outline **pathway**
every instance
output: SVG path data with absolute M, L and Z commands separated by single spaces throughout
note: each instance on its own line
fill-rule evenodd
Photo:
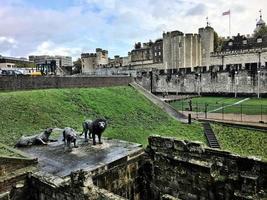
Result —
M 142 94 L 153 103 L 169 114 L 172 117 L 178 121 L 185 123 L 187 123 L 187 117 L 167 103 L 161 100 L 161 99 L 150 92 L 148 91 L 140 85 L 136 83 L 130 83 L 130 86 L 134 88 Z
M 209 113 L 218 111 L 223 109 L 224 108 L 229 107 L 240 104 L 250 99 L 251 98 L 248 98 L 241 100 L 232 104 L 223 106 L 213 110 L 207 112 Z

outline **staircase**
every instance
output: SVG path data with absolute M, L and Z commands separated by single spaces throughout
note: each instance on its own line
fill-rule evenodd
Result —
M 208 142 L 209 147 L 213 148 L 217 148 L 220 149 L 220 146 L 216 137 L 210 125 L 210 123 L 206 122 L 204 124 L 203 122 L 204 131 L 206 138 Z

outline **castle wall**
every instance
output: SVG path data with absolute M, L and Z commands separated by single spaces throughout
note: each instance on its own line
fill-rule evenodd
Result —
M 158 200 L 162 195 L 167 194 L 180 199 L 207 199 L 211 200 L 224 199 L 228 200 L 233 199 L 265 199 L 267 196 L 267 163 L 255 159 L 238 156 L 225 151 L 204 147 L 202 143 L 181 141 L 171 138 L 165 138 L 158 136 L 151 136 L 149 139 L 149 144 L 147 151 L 151 160 L 147 161 L 148 169 L 144 179 L 149 182 L 150 192 L 148 199 Z M 168 199 L 175 199 L 171 197 Z
M 205 94 L 214 93 L 221 94 L 219 93 L 229 94 L 233 94 L 237 91 L 237 94 L 248 94 L 252 95 L 257 93 L 258 89 L 258 78 L 260 79 L 259 83 L 260 93 L 267 95 L 267 72 L 266 68 L 260 72 L 260 76 L 257 72 L 256 74 L 246 70 L 240 70 L 237 74 L 230 72 L 225 71 L 219 72 L 208 72 L 202 73 L 197 77 L 195 73 L 191 73 L 182 75 L 173 75 L 169 76 L 165 74 L 166 75 L 159 75 L 158 71 L 153 73 L 153 92 L 166 92 L 166 91 L 174 93 L 199 93 Z M 144 88 L 150 88 L 150 76 L 146 75 L 139 75 L 136 79 L 137 83 L 141 84 Z

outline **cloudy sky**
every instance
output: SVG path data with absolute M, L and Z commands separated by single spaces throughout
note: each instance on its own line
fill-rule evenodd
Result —
M 266 8 L 263 12 L 263 18 L 267 20 L 267 0 L 152 0 L 41 0 L 0 0 L 0 54 L 8 56 L 25 57 L 32 54 L 57 54 L 74 56 L 75 60 L 79 56 L 81 52 L 93 52 L 98 47 L 108 50 L 111 57 L 117 54 L 124 56 L 133 48 L 133 44 L 138 41 L 145 42 L 150 39 L 154 40 L 162 36 L 163 31 L 179 30 L 185 33 L 196 33 L 199 27 L 205 26 L 207 15 L 211 24 L 220 36 L 228 36 L 228 16 L 222 16 L 223 12 L 231 9 L 232 27 L 232 33 L 248 34 L 253 32 L 256 21 L 259 17 L 259 10 Z

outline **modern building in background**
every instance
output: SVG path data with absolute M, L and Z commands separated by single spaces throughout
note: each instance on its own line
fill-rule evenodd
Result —
M 28 68 L 35 67 L 34 62 L 30 61 L 25 58 L 22 58 L 8 57 L 0 55 L 0 69 L 4 69 L 17 68 Z
M 69 71 L 71 71 L 73 65 L 72 61 L 72 57 L 66 56 L 62 56 L 58 55 L 54 56 L 48 55 L 30 55 L 29 58 L 30 61 L 34 62 L 39 69 L 43 72 L 47 74 L 48 73 L 64 74 L 64 72 Z

